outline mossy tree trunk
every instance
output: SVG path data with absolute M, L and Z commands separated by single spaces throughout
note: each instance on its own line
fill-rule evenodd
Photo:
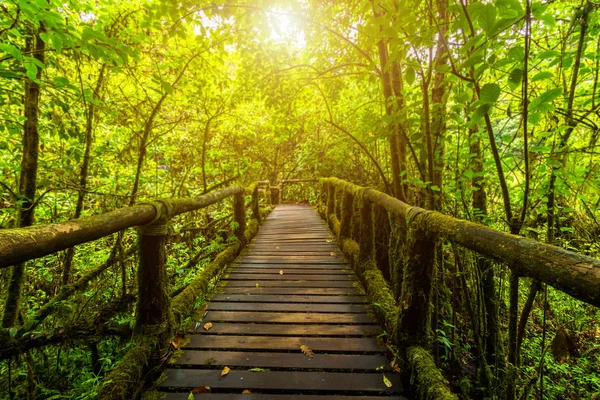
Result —
M 417 212 L 407 217 L 408 229 L 404 252 L 406 259 L 403 273 L 402 290 L 400 301 L 400 314 L 398 322 L 397 336 L 401 345 L 418 345 L 427 348 L 431 345 L 430 318 L 430 312 L 432 293 L 432 285 L 435 263 L 435 248 L 436 242 L 434 237 L 420 227 L 421 212 Z
M 23 150 L 19 183 L 19 194 L 22 200 L 19 210 L 19 227 L 27 227 L 33 225 L 35 214 L 35 196 L 37 188 L 37 178 L 39 143 L 39 134 L 38 130 L 39 116 L 40 83 L 38 83 L 42 76 L 42 69 L 38 67 L 35 80 L 26 77 L 24 88 L 24 109 Z M 11 275 L 9 283 L 2 322 L 2 327 L 9 328 L 15 325 L 19 310 L 24 270 L 24 264 L 19 264 L 12 267 Z M 37 31 L 30 30 L 30 34 L 26 39 L 25 54 L 32 54 L 41 63 L 45 63 L 45 42 L 41 39 L 40 34 L 44 29 L 42 24 Z

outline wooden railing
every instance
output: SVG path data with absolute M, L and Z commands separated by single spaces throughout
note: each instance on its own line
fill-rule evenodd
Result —
M 193 313 L 197 297 L 207 291 L 210 281 L 221 273 L 227 264 L 233 260 L 256 233 L 261 217 L 259 207 L 259 185 L 257 181 L 248 187 L 234 186 L 199 197 L 175 199 L 160 199 L 98 215 L 59 223 L 21 228 L 0 230 L 0 268 L 4 268 L 47 255 L 84 243 L 99 239 L 132 227 L 138 227 L 138 241 L 139 263 L 137 270 L 137 296 L 134 331 L 135 344 L 120 363 L 107 377 L 101 389 L 100 398 L 107 399 L 131 398 L 131 391 L 144 372 L 153 367 L 168 348 L 168 341 L 172 336 L 174 323 L 182 321 Z M 167 224 L 172 217 L 200 209 L 224 200 L 233 196 L 233 218 L 236 224 L 234 233 L 238 240 L 221 253 L 183 290 L 173 298 L 169 295 L 166 262 Z M 107 263 L 87 273 L 73 284 L 64 286 L 56 297 L 16 330 L 2 330 L 1 336 L 0 354 L 11 355 L 11 347 L 19 348 L 19 340 L 32 329 L 38 326 L 56 305 L 81 289 L 107 269 Z M 250 195 L 251 223 L 246 224 L 246 212 L 245 195 Z
M 443 240 L 459 245 L 506 265 L 520 276 L 534 278 L 589 304 L 600 307 L 600 261 L 596 259 L 529 239 L 494 230 L 488 227 L 409 205 L 376 190 L 360 187 L 336 178 L 322 179 L 320 212 L 327 221 L 364 285 L 373 302 L 379 305 L 378 316 L 404 353 L 405 358 L 412 371 L 417 389 L 440 394 L 432 397 L 418 396 L 424 398 L 453 398 L 427 350 L 433 343 L 430 321 L 436 246 Z M 375 238 L 382 233 L 382 226 L 376 226 L 375 219 L 383 214 L 385 220 L 378 219 L 378 224 L 388 224 L 389 229 L 395 233 L 383 255 L 389 266 L 389 271 L 383 270 L 376 260 L 382 258 L 375 246 Z

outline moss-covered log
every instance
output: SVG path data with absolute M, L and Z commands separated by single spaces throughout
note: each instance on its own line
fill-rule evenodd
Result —
M 485 226 L 454 218 L 440 213 L 413 207 L 397 199 L 372 189 L 364 189 L 364 197 L 394 213 L 405 216 L 410 211 L 420 213 L 419 226 L 422 231 L 445 238 L 450 241 L 506 264 L 521 276 L 533 278 L 548 284 L 584 302 L 600 307 L 600 261 L 596 259 L 529 239 L 494 230 Z M 334 178 L 326 180 L 332 185 L 350 187 L 358 191 L 362 188 Z
M 156 219 L 159 208 L 157 204 L 169 204 L 171 216 L 203 208 L 238 193 L 243 193 L 243 187 L 235 186 L 202 196 L 191 198 L 186 198 L 122 208 L 114 211 L 98 215 L 60 223 L 21 228 L 0 230 L 0 269 L 32 259 L 44 256 L 83 243 L 95 240 L 130 227 L 147 224 Z
M 433 358 L 423 347 L 413 346 L 408 348 L 406 352 L 407 362 L 411 375 L 411 381 L 414 383 L 413 387 L 417 390 L 416 395 L 418 400 L 458 400 L 458 397 L 450 391 L 447 380 L 443 377 L 441 372 L 436 366 Z
M 433 273 L 435 264 L 435 242 L 433 237 L 426 232 L 422 232 L 420 221 L 421 213 L 410 211 L 407 218 L 408 231 L 404 250 L 405 258 L 400 303 L 400 314 L 398 322 L 397 335 L 399 343 L 406 346 L 416 344 L 426 346 L 430 344 L 430 315 Z
M 143 336 L 144 335 L 135 337 L 133 346 L 113 370 L 102 381 L 98 395 L 98 399 L 103 400 L 114 400 L 133 399 L 141 387 L 132 383 L 138 382 L 144 371 L 147 367 L 150 361 L 151 354 L 156 347 L 159 339 L 153 335 Z
M 238 255 L 242 248 L 242 243 L 239 241 L 236 242 L 217 255 L 213 261 L 206 266 L 186 288 L 172 300 L 171 305 L 173 313 L 176 323 L 180 323 L 193 312 L 198 298 L 207 293 L 210 281 L 220 275 L 228 264 Z

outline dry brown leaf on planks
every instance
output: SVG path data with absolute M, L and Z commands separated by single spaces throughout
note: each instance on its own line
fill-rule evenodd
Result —
M 229 374 L 230 370 L 230 368 L 226 366 L 222 369 L 221 376 L 225 376 L 225 375 Z
M 195 388 L 190 392 L 193 394 L 198 394 L 203 393 L 210 392 L 211 388 L 210 387 L 205 385 L 202 385 Z
M 300 344 L 300 349 L 305 356 L 309 358 L 312 358 L 314 354 L 312 350 L 307 346 L 303 344 L 301 346 Z
M 241 393 L 244 394 L 251 394 L 253 393 L 249 390 L 245 390 Z
M 337 256 L 337 253 L 335 252 L 331 252 L 330 255 L 333 256 Z
M 213 324 L 210 322 L 208 322 L 203 325 L 203 326 L 206 331 L 210 330 L 212 328 Z
M 280 270 L 279 273 L 280 275 L 284 275 L 284 271 L 282 270 Z
M 386 387 L 391 388 L 392 386 L 392 384 L 390 380 L 384 375 L 383 376 L 383 381 Z
M 177 337 L 169 342 L 174 349 L 178 350 L 181 346 L 181 345 L 184 340 L 184 338 L 182 337 Z

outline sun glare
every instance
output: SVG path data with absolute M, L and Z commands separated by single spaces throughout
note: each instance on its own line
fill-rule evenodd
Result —
M 271 30 L 270 39 L 276 42 L 289 44 L 290 45 L 301 48 L 305 47 L 306 43 L 303 29 L 297 20 L 291 15 L 283 11 L 274 10 L 268 14 L 269 25 Z

